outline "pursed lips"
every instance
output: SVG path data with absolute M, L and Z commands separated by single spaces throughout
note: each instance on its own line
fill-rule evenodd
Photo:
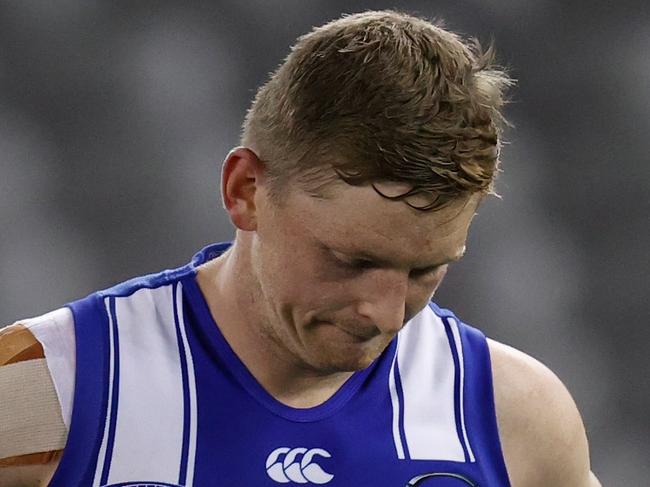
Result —
M 337 324 L 332 324 L 337 328 L 353 338 L 358 341 L 367 341 L 379 335 L 380 331 L 375 327 L 357 328 L 353 330 L 347 328 Z

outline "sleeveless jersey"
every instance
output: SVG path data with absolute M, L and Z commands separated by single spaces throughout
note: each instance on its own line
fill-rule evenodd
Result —
M 270 487 L 302 485 L 397 487 L 508 487 L 509 483 L 497 431 L 489 353 L 484 335 L 431 303 L 405 326 L 380 356 L 366 369 L 355 372 L 331 398 L 316 407 L 301 409 L 285 406 L 267 393 L 244 366 L 218 330 L 195 279 L 197 266 L 225 251 L 230 243 L 207 246 L 187 266 L 131 280 L 68 305 L 74 316 L 77 357 L 76 378 L 71 424 L 65 451 L 49 487 Z

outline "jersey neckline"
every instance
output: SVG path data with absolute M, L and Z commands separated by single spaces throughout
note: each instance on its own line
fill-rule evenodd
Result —
M 368 368 L 357 371 L 329 398 L 319 405 L 307 408 L 294 408 L 279 401 L 263 388 L 236 354 L 221 332 L 218 325 L 212 316 L 204 296 L 196 280 L 197 267 L 208 261 L 221 255 L 231 246 L 233 242 L 222 242 L 207 246 L 194 255 L 190 264 L 191 272 L 184 281 L 184 285 L 190 304 L 197 316 L 197 324 L 207 338 L 211 347 L 225 363 L 244 389 L 260 404 L 273 413 L 288 420 L 296 422 L 315 422 L 331 416 L 341 409 L 355 394 L 380 360 L 381 354 Z M 394 354 L 394 347 L 388 346 L 384 353 L 390 351 Z

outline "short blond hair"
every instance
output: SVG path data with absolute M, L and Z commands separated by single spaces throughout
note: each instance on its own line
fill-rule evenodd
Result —
M 266 163 L 269 185 L 276 196 L 284 194 L 289 181 L 300 181 L 312 191 L 336 175 L 348 184 L 359 185 L 388 181 L 408 183 L 412 190 L 394 199 L 407 199 L 412 195 L 431 194 L 430 203 L 417 208 L 426 210 L 439 208 L 454 198 L 476 192 L 491 193 L 499 161 L 500 134 L 504 121 L 501 111 L 504 104 L 504 89 L 513 83 L 505 71 L 495 66 L 493 48 L 484 52 L 476 41 L 465 41 L 455 34 L 426 20 L 396 11 L 370 11 L 343 17 L 316 28 L 299 38 L 286 59 L 258 91 L 245 119 L 241 144 L 251 148 Z

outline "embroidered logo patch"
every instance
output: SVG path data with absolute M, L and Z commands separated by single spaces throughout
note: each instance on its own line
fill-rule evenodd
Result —
M 292 482 L 304 484 L 308 483 L 319 484 L 325 484 L 331 481 L 334 476 L 326 471 L 315 461 L 315 457 L 331 458 L 331 454 L 326 450 L 318 448 L 309 449 L 300 447 L 296 448 L 281 447 L 272 451 L 268 456 L 266 462 L 266 471 L 270 478 L 279 483 L 287 483 Z

